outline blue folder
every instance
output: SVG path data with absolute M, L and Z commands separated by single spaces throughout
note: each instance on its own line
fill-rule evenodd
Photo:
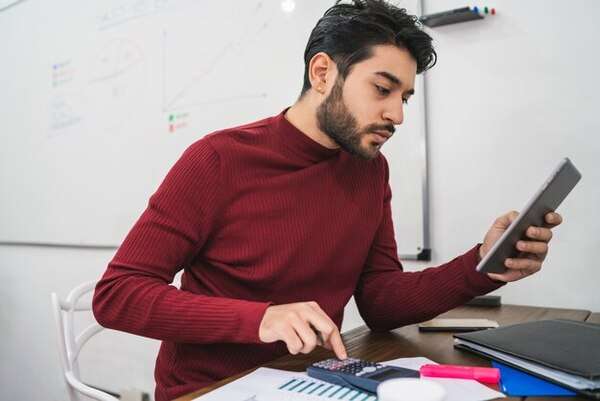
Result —
M 563 387 L 539 378 L 493 360 L 492 365 L 500 370 L 501 378 L 500 383 L 501 391 L 510 396 L 571 396 L 576 394 L 576 393 Z

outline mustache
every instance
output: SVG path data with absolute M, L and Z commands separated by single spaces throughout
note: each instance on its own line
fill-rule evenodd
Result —
M 371 124 L 364 128 L 363 133 L 368 133 L 374 131 L 388 131 L 392 136 L 395 132 L 395 126 L 392 124 Z

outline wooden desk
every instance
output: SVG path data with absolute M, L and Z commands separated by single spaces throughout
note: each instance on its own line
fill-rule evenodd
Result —
M 438 363 L 486 366 L 490 366 L 490 362 L 473 354 L 455 349 L 451 333 L 420 333 L 416 325 L 410 325 L 390 332 L 380 333 L 372 333 L 365 325 L 349 331 L 343 334 L 344 341 L 349 355 L 366 360 L 381 361 L 405 357 L 424 356 Z M 461 317 L 486 318 L 498 321 L 501 326 L 505 325 L 537 320 L 561 318 L 584 321 L 593 315 L 588 311 L 508 305 L 504 305 L 498 308 L 475 307 L 471 306 L 458 308 L 439 316 L 456 318 Z M 295 371 L 304 371 L 308 365 L 316 361 L 331 357 L 332 353 L 323 349 L 318 349 L 308 355 L 285 356 L 264 365 L 266 367 Z M 205 388 L 177 399 L 177 401 L 189 401 L 249 373 L 255 369 L 253 369 L 235 376 L 225 379 Z M 505 398 L 505 400 L 515 401 L 519 400 L 536 401 L 550 400 L 552 398 L 535 397 L 511 398 Z M 578 397 L 561 397 L 560 401 L 572 401 L 585 399 Z M 596 318 L 600 321 L 600 313 Z

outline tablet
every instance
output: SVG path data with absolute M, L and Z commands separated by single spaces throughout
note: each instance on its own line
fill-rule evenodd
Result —
M 547 213 L 555 211 L 556 209 L 580 180 L 581 174 L 569 159 L 564 158 L 550 176 L 525 207 L 476 267 L 476 271 L 490 273 L 503 273 L 507 270 L 504 264 L 506 258 L 515 258 L 521 252 L 516 249 L 517 240 L 526 239 L 525 232 L 529 226 L 537 226 L 542 227 L 546 224 L 544 217 Z

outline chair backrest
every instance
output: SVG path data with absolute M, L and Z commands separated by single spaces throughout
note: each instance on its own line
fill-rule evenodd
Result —
M 85 395 L 93 399 L 103 401 L 119 401 L 109 394 L 84 384 L 80 378 L 78 359 L 81 349 L 91 337 L 104 329 L 95 321 L 76 335 L 74 324 L 75 312 L 84 311 L 91 311 L 91 301 L 79 301 L 84 296 L 95 288 L 96 281 L 90 281 L 76 287 L 70 292 L 65 300 L 59 299 L 56 293 L 51 294 L 53 310 L 56 324 L 59 349 L 64 376 L 71 401 L 80 401 L 79 393 Z

